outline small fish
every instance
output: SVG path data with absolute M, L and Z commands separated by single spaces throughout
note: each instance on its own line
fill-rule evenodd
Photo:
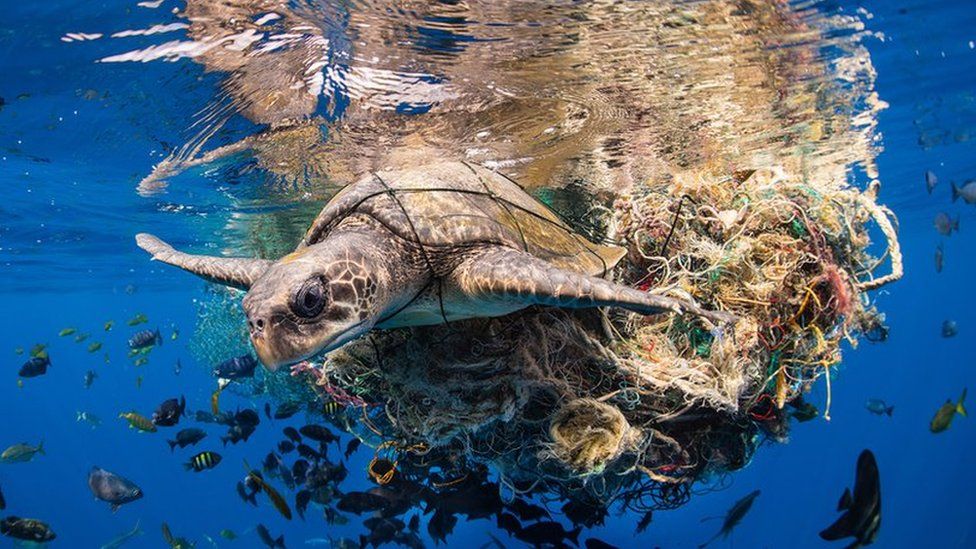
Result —
M 390 505 L 390 501 L 382 496 L 369 492 L 362 492 L 354 491 L 344 494 L 337 505 L 338 510 L 359 515 L 363 513 L 383 510 Z
M 19 356 L 24 354 L 24 348 L 20 347 L 17 347 L 14 352 Z
M 262 524 L 257 524 L 256 530 L 262 542 L 270 549 L 285 549 L 284 536 L 282 535 L 275 540 L 271 535 L 267 528 Z
M 577 539 L 582 527 L 577 527 L 570 531 L 566 531 L 560 523 L 551 521 L 545 522 L 538 522 L 520 530 L 516 536 L 519 539 L 529 544 L 537 546 L 547 545 L 558 546 L 563 546 L 563 539 L 570 540 L 574 545 L 578 545 Z
M 45 455 L 42 441 L 35 448 L 25 443 L 16 444 L 9 447 L 0 454 L 0 461 L 7 463 L 23 463 L 32 461 L 37 454 Z
M 46 374 L 48 367 L 51 366 L 51 361 L 46 355 L 42 357 L 33 357 L 23 364 L 18 373 L 21 378 L 31 378 L 40 376 Z
M 275 411 L 273 417 L 278 420 L 287 419 L 295 415 L 300 410 L 302 405 L 299 402 L 293 401 L 291 402 L 287 402 L 279 406 Z
M 936 186 L 938 182 L 937 176 L 931 170 L 927 170 L 924 175 L 925 185 L 929 195 L 931 195 Z
M 85 375 L 83 379 L 84 388 L 89 389 L 93 384 L 95 380 L 98 376 L 94 370 L 88 370 Z
M 219 398 L 221 391 L 219 387 L 212 393 L 210 402 L 211 408 L 212 413 L 216 416 L 220 414 L 219 405 Z
M 173 549 L 192 549 L 195 545 L 184 537 L 174 537 L 167 523 L 162 523 L 161 528 L 164 541 Z
M 345 449 L 344 454 L 345 459 L 348 460 L 356 451 L 360 447 L 362 442 L 359 438 L 352 438 L 348 443 Z
M 149 360 L 147 357 L 138 357 L 133 363 L 134 366 L 139 367 L 143 366 L 147 364 L 148 364 Z M 139 379 L 141 383 L 141 380 L 142 376 L 140 376 Z
M 253 378 L 257 364 L 257 360 L 249 354 L 229 359 L 221 363 L 213 369 L 213 373 L 217 378 L 232 380 L 236 380 L 248 378 Z
M 178 446 L 181 448 L 185 448 L 188 446 L 195 445 L 206 437 L 206 433 L 202 430 L 198 428 L 189 428 L 181 430 L 177 434 L 175 440 L 167 441 L 172 451 Z
M 46 348 L 48 347 L 44 344 L 38 343 L 33 346 L 30 351 L 30 358 L 41 358 L 45 359 L 49 358 Z
M 128 341 L 129 349 L 136 351 L 140 351 L 151 348 L 157 345 L 162 345 L 162 338 L 158 329 L 154 331 L 150 330 L 145 330 L 135 333 Z
M 92 343 L 88 345 L 87 350 L 90 353 L 94 353 L 98 351 L 102 348 L 102 343 L 100 342 L 92 342 Z
M 279 452 L 282 454 L 286 454 L 291 452 L 295 450 L 295 445 L 292 441 L 288 440 L 280 441 L 277 447 Z
M 229 529 L 224 529 L 219 532 L 220 537 L 231 541 L 237 539 L 236 533 Z
M 135 383 L 137 389 L 141 389 L 142 384 L 143 380 L 143 375 L 142 377 L 141 375 L 136 378 Z
M 720 537 L 727 538 L 735 527 L 741 522 L 751 508 L 755 499 L 762 493 L 758 490 L 756 490 L 736 502 L 729 510 L 725 516 L 722 527 L 714 537 L 699 546 L 700 549 L 706 546 Z
M 343 411 L 343 406 L 338 403 L 334 401 L 330 401 L 323 404 L 323 413 L 326 415 L 336 415 Z
M 305 512 L 311 500 L 311 492 L 308 490 L 300 490 L 296 496 L 295 505 L 296 511 L 301 519 L 305 521 Z
M 969 180 L 961 187 L 957 187 L 955 182 L 951 182 L 952 201 L 955 202 L 960 196 L 968 204 L 976 204 L 976 180 Z
M 887 415 L 888 417 L 892 416 L 894 407 L 886 404 L 884 400 L 873 398 L 867 400 L 866 405 L 866 409 L 873 414 L 878 415 Z
M 653 520 L 653 510 L 648 510 L 642 517 L 638 523 L 636 527 L 635 533 L 643 533 L 652 522 Z
M 508 506 L 509 510 L 516 514 L 522 522 L 538 521 L 544 518 L 551 518 L 550 513 L 544 508 L 521 499 L 515 498 Z
M 174 326 L 170 335 L 170 340 L 173 341 L 177 340 L 179 336 L 179 329 Z
M 871 450 L 864 450 L 858 457 L 853 495 L 850 489 L 846 488 L 838 504 L 837 510 L 845 512 L 838 520 L 819 534 L 821 538 L 827 541 L 833 541 L 854 536 L 855 542 L 847 547 L 859 547 L 872 544 L 877 538 L 881 521 L 881 506 L 880 477 L 875 458 Z
M 237 493 L 241 499 L 248 503 L 252 505 L 257 506 L 256 497 L 257 489 L 248 489 L 247 485 L 243 481 L 239 481 L 236 486 Z
M 177 425 L 181 416 L 185 415 L 186 401 L 182 395 L 179 399 L 175 398 L 168 399 L 160 404 L 159 408 L 153 413 L 152 420 L 153 424 L 157 426 L 164 426 L 168 427 Z
M 135 501 L 143 497 L 143 492 L 140 487 L 131 481 L 117 474 L 107 471 L 96 466 L 90 470 L 88 478 L 88 485 L 95 498 L 109 503 L 113 512 L 117 511 L 122 505 Z
M 142 313 L 138 313 L 132 318 L 127 321 L 127 326 L 134 326 L 148 322 L 148 319 L 146 315 Z
M 6 503 L 5 499 L 3 495 L 2 488 L 0 488 L 0 511 L 5 510 L 6 508 Z
M 327 444 L 333 442 L 339 442 L 340 439 L 330 430 L 322 425 L 313 424 L 309 424 L 299 428 L 299 433 L 303 436 L 318 442 Z
M 118 549 L 128 542 L 136 537 L 143 535 L 143 531 L 140 527 L 140 521 L 138 520 L 132 530 L 123 533 L 100 547 L 103 549 Z
M 819 412 L 815 405 L 802 399 L 797 399 L 790 403 L 794 410 L 789 415 L 801 423 L 813 420 L 819 416 Z
M 322 458 L 322 455 L 317 452 L 312 448 L 305 444 L 299 444 L 296 448 L 299 455 L 306 459 L 314 462 Z
M 277 490 L 267 483 L 257 471 L 252 470 L 248 467 L 249 472 L 247 477 L 249 482 L 256 486 L 269 497 L 274 507 L 278 510 L 280 514 L 288 520 L 292 520 L 292 513 L 286 501 Z
M 933 433 L 941 433 L 949 428 L 956 414 L 958 414 L 964 417 L 969 417 L 964 405 L 964 401 L 968 390 L 964 388 L 958 402 L 954 403 L 948 399 L 938 410 L 930 423 L 930 431 Z
M 935 268 L 937 273 L 941 273 L 944 267 L 944 249 L 942 244 L 940 243 L 936 248 L 934 259 L 935 263 Z
M 55 539 L 56 535 L 46 523 L 35 519 L 30 519 L 13 516 L 9 516 L 0 521 L 0 534 L 19 540 L 38 544 L 49 542 Z
M 940 212 L 935 217 L 933 224 L 940 235 L 945 236 L 950 236 L 953 231 L 958 232 L 959 230 L 959 217 L 957 216 L 955 220 L 952 220 L 948 214 L 944 212 Z
M 76 333 L 77 329 L 73 327 L 69 327 L 61 330 L 58 332 L 59 337 L 64 337 L 72 335 Z
M 302 442 L 302 439 L 300 435 L 297 430 L 292 427 L 285 427 L 282 432 L 286 437 L 294 443 L 298 444 Z
M 958 333 L 958 327 L 956 322 L 952 320 L 945 320 L 942 325 L 941 334 L 943 338 L 950 338 L 956 336 Z
M 102 424 L 100 418 L 88 412 L 82 411 L 76 411 L 76 422 L 82 422 L 88 424 L 93 430 Z
M 74 340 L 76 343 L 80 343 L 86 340 L 89 336 L 90 335 L 86 333 L 82 333 L 75 336 Z
M 109 332 L 107 331 L 111 331 L 114 325 L 114 321 L 110 320 L 106 322 L 105 322 L 103 326 L 104 331 Z
M 512 513 L 502 512 L 497 516 L 496 523 L 497 527 L 502 530 L 509 533 L 509 535 L 515 535 L 522 531 L 522 526 L 520 522 Z
M 157 432 L 157 427 L 149 419 L 135 412 L 128 412 L 124 413 L 120 413 L 119 418 L 125 419 L 128 423 L 130 428 L 136 429 L 143 432 Z
M 185 470 L 189 471 L 200 472 L 214 468 L 222 461 L 222 456 L 216 452 L 204 451 L 192 457 L 189 462 L 184 463 Z

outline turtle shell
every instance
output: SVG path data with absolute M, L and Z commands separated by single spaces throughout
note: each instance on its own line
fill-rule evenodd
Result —
M 499 245 L 523 250 L 558 267 L 591 275 L 603 275 L 618 262 L 625 252 L 624 248 L 594 244 L 575 232 L 563 221 L 509 178 L 483 167 L 463 162 L 445 162 L 404 170 L 381 171 L 369 175 L 346 187 L 327 204 L 307 232 L 299 248 L 322 242 L 337 224 L 351 214 L 367 214 L 403 239 L 421 244 L 432 253 L 480 245 Z

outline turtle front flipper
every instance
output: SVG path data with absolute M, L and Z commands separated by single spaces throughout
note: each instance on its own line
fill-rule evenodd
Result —
M 177 251 L 173 247 L 151 234 L 141 233 L 136 236 L 136 241 L 139 247 L 151 254 L 153 259 L 178 267 L 210 281 L 237 288 L 246 290 L 268 269 L 272 262 L 267 260 L 244 258 L 228 258 L 189 254 Z
M 730 313 L 706 310 L 688 301 L 650 294 L 596 277 L 588 276 L 559 268 L 524 252 L 508 248 L 494 247 L 466 259 L 453 273 L 454 281 L 460 291 L 475 301 L 521 303 L 527 306 L 537 304 L 567 308 L 620 307 L 642 314 L 658 314 L 668 312 L 698 315 L 720 325 L 735 321 L 736 317 Z

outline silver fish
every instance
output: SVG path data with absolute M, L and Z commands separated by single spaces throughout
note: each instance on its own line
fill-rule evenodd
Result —
M 949 215 L 944 212 L 940 212 L 935 217 L 933 225 L 940 234 L 944 236 L 950 236 L 953 231 L 959 232 L 959 217 L 957 216 L 955 220 L 951 219 Z
M 938 182 L 937 176 L 930 170 L 925 172 L 925 184 L 929 195 L 931 195 Z
M 960 196 L 968 204 L 976 204 L 976 180 L 969 180 L 960 187 L 956 186 L 955 182 L 951 182 L 952 200 L 954 203 Z

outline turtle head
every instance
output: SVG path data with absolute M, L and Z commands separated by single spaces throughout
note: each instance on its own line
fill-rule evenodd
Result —
M 380 314 L 383 301 L 380 278 L 384 273 L 374 247 L 341 239 L 331 239 L 328 243 L 302 248 L 273 264 L 251 287 L 243 302 L 252 343 L 262 363 L 271 370 L 332 350 L 369 331 Z
M 360 235 L 331 238 L 328 243 L 305 247 L 276 261 L 191 255 L 177 251 L 154 236 L 143 234 L 137 236 L 137 243 L 156 259 L 179 267 L 211 281 L 249 291 L 243 301 L 252 343 L 262 363 L 271 370 L 332 350 L 370 330 L 379 316 L 386 301 L 389 274 L 379 250 Z

